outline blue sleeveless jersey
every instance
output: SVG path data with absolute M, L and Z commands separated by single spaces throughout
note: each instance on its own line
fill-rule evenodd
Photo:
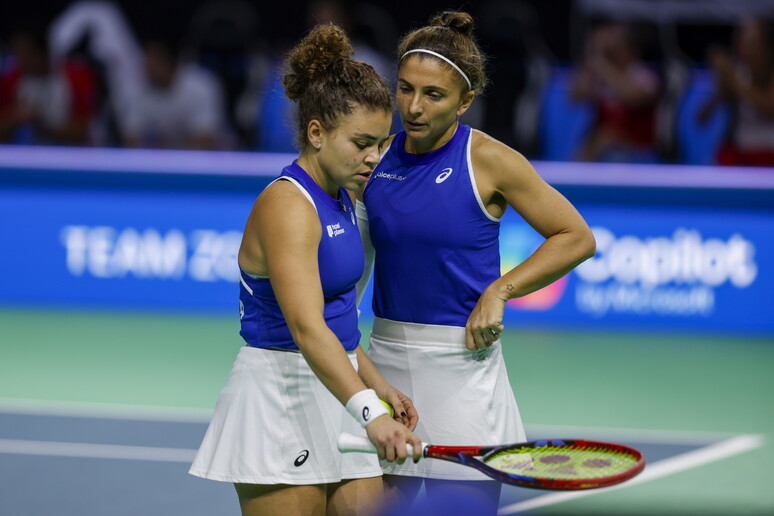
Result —
M 322 226 L 322 235 L 318 251 L 318 262 L 324 299 L 324 317 L 328 326 L 338 338 L 346 350 L 353 350 L 358 346 L 360 337 L 355 301 L 356 297 L 355 286 L 363 272 L 364 262 L 364 253 L 351 200 L 344 189 L 339 190 L 339 200 L 333 198 L 312 180 L 301 167 L 295 163 L 283 169 L 280 178 L 288 178 L 300 185 L 313 201 Z M 241 327 L 240 334 L 249 346 L 297 349 L 268 278 L 250 276 L 240 269 L 240 311 Z
M 455 134 L 444 147 L 423 155 L 410 154 L 404 151 L 405 132 L 398 133 L 374 172 L 364 192 L 364 200 L 368 212 L 370 236 L 376 252 L 373 309 L 376 317 L 405 322 L 457 326 L 464 326 L 484 289 L 500 276 L 499 237 L 499 220 L 488 214 L 479 198 L 471 168 L 470 154 L 471 128 L 460 124 Z

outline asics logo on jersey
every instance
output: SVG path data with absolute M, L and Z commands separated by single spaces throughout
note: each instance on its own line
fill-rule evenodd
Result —
M 327 225 L 326 227 L 327 231 L 329 237 L 334 237 L 345 232 L 346 231 L 342 228 L 340 223 L 336 223 L 336 224 Z
M 437 177 L 435 180 L 436 183 L 439 184 L 443 182 L 452 174 L 453 170 L 452 168 L 445 168 Z

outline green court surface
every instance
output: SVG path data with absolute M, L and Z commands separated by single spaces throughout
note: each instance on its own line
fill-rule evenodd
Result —
M 528 510 L 530 514 L 774 514 L 774 343 L 774 339 L 725 336 L 521 331 L 508 327 L 503 340 L 510 378 L 531 438 L 561 437 L 634 436 L 654 442 L 693 443 L 699 454 L 680 454 L 670 462 L 651 461 L 641 481 L 578 498 L 547 494 L 532 507 L 502 504 L 503 515 Z M 156 315 L 100 312 L 6 309 L 0 310 L 0 404 L 4 407 L 87 407 L 91 409 L 191 414 L 207 419 L 241 343 L 236 317 Z M 535 435 L 541 428 L 564 427 L 574 435 Z M 725 451 L 702 444 L 720 442 Z

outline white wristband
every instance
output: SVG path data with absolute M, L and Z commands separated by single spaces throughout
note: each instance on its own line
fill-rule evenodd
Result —
M 365 389 L 353 395 L 346 404 L 346 410 L 365 428 L 371 422 L 381 415 L 389 414 L 386 408 L 382 403 L 373 389 Z

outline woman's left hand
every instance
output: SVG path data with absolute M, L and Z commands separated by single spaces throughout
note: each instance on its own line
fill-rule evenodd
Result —
M 488 288 L 481 296 L 468 319 L 466 326 L 466 349 L 473 351 L 489 348 L 492 344 L 499 339 L 504 329 L 502 322 L 507 299 L 501 295 Z
M 388 384 L 386 386 L 376 390 L 378 396 L 383 400 L 391 404 L 394 410 L 394 414 L 393 419 L 402 424 L 408 429 L 412 431 L 416 428 L 419 418 L 417 411 L 411 399 L 400 391 Z

